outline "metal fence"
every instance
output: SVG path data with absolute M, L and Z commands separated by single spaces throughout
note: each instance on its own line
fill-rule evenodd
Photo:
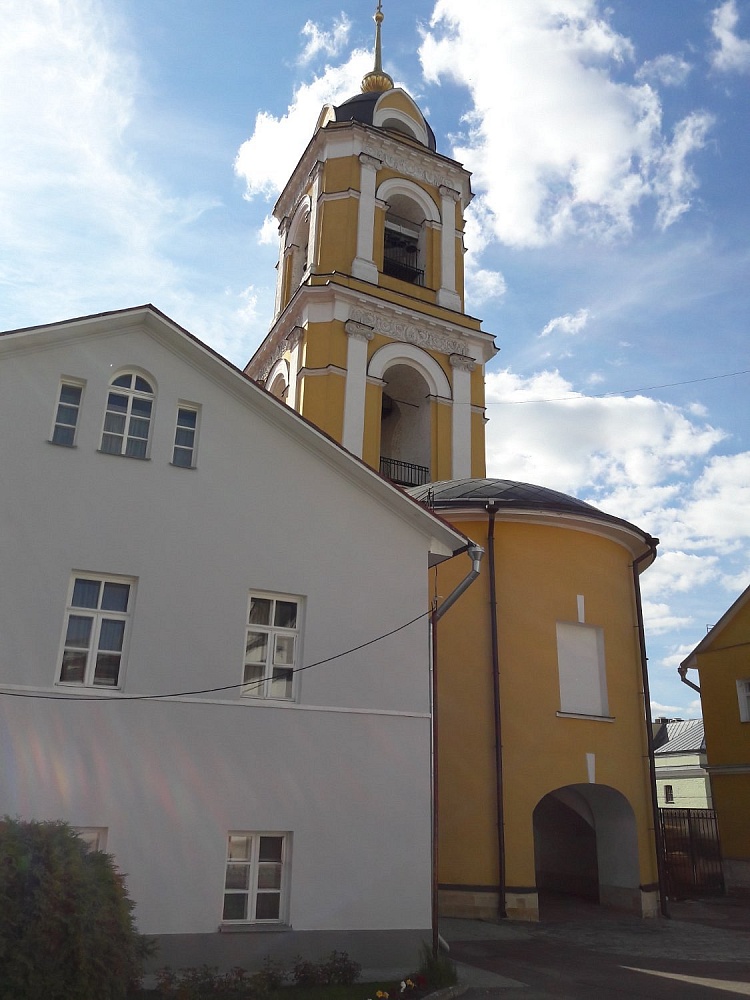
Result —
M 707 896 L 724 894 L 724 885 L 718 829 L 715 811 L 711 809 L 675 809 L 659 809 L 664 846 L 667 889 L 669 898 L 678 899 L 699 895 Z

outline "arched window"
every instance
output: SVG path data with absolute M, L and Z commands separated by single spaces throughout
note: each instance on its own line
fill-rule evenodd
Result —
M 440 216 L 437 207 L 432 200 L 418 185 L 398 179 L 393 179 L 383 183 L 377 193 L 378 198 L 386 203 L 386 209 L 383 252 L 383 273 L 387 275 L 412 284 L 425 285 L 425 277 L 427 270 L 427 247 L 426 222 L 440 222 Z
M 155 394 L 153 385 L 143 376 L 135 372 L 126 372 L 113 379 L 107 401 L 101 445 L 102 452 L 142 459 L 148 457 L 152 412 Z
M 396 364 L 384 373 L 381 418 L 381 473 L 396 483 L 408 486 L 420 485 L 430 481 L 431 453 L 431 403 L 429 386 L 420 372 L 405 364 Z
M 296 210 L 289 232 L 287 251 L 291 253 L 289 297 L 293 296 L 295 291 L 302 281 L 308 268 L 309 261 L 310 221 L 311 206 L 310 198 L 306 196 Z

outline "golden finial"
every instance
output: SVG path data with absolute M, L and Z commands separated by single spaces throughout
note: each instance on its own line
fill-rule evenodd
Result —
M 382 0 L 378 0 L 377 8 L 374 18 L 376 24 L 375 45 L 375 62 L 373 71 L 366 74 L 361 83 L 361 89 L 362 93 L 375 92 L 381 92 L 394 88 L 394 81 L 382 68 L 381 33 L 381 25 L 384 19 L 382 11 Z

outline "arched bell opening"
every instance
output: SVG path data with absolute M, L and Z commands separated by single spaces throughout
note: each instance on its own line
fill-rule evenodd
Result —
M 407 196 L 396 194 L 391 197 L 386 211 L 384 235 L 383 260 L 383 273 L 409 283 L 423 286 L 425 282 L 426 262 L 426 237 L 424 212 L 418 204 Z
M 405 364 L 396 364 L 386 370 L 383 376 L 383 383 L 381 414 L 381 473 L 400 485 L 414 486 L 429 482 L 431 459 L 431 403 L 429 386 L 420 372 Z
M 576 916 L 576 903 L 600 904 L 607 907 L 641 913 L 636 817 L 626 798 L 612 787 L 594 784 L 566 785 L 545 795 L 536 806 L 533 816 L 535 870 L 541 919 Z

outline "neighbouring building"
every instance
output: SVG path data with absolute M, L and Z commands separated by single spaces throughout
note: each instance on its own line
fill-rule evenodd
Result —
M 711 785 L 706 766 L 706 747 L 703 720 L 655 720 L 654 725 L 654 735 L 656 778 L 659 806 L 663 808 L 682 808 L 699 809 L 712 808 Z
M 705 730 L 707 762 L 719 830 L 725 884 L 728 892 L 750 894 L 750 587 L 748 587 L 681 664 L 679 672 L 683 680 L 700 692 Z M 688 679 L 688 670 L 698 670 L 699 685 Z

